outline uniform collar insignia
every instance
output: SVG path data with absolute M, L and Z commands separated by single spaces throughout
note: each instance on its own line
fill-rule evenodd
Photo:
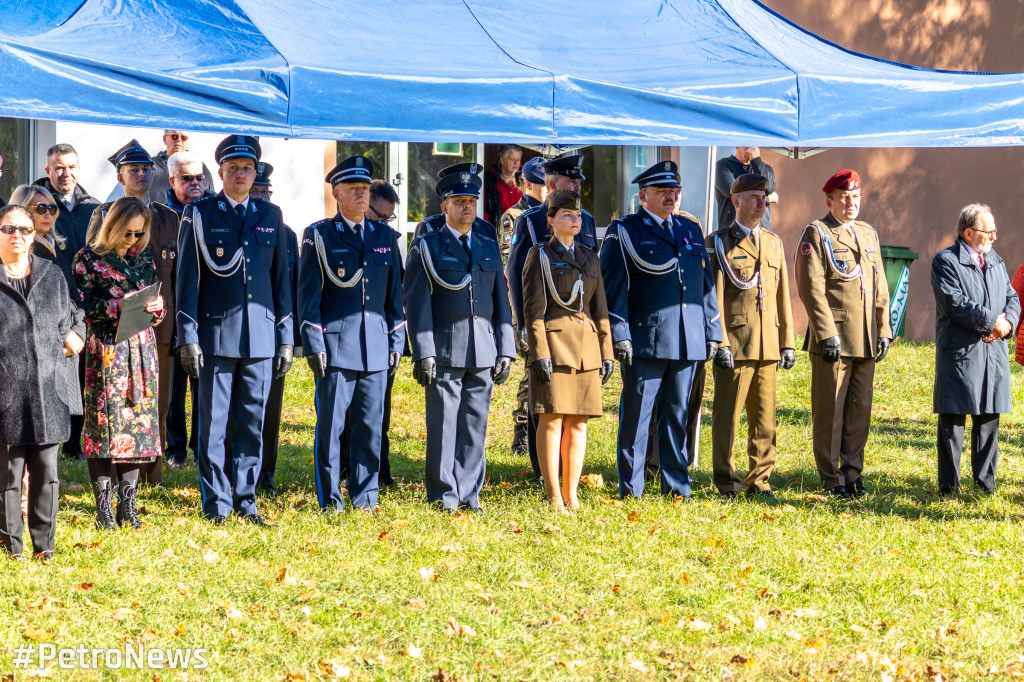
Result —
M 218 201 L 218 204 L 219 208 L 222 212 L 228 210 L 224 201 Z

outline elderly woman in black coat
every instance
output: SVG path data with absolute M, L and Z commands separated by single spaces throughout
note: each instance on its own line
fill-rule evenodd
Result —
M 30 254 L 35 231 L 31 214 L 23 207 L 10 205 L 0 208 L 0 260 L 3 264 L 0 281 L 0 373 L 6 383 L 0 394 L 0 539 L 13 559 L 21 559 L 23 550 L 21 496 L 22 477 L 26 467 L 30 471 L 29 526 L 35 557 L 48 560 L 53 554 L 58 495 L 57 456 L 59 444 L 67 439 L 70 429 L 69 398 L 77 383 L 72 378 L 65 358 L 73 353 L 68 338 L 85 337 L 85 321 L 81 310 L 72 304 L 64 277 L 55 265 Z

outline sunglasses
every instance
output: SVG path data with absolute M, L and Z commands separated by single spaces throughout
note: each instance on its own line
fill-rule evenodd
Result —
M 177 176 L 178 178 L 186 183 L 190 183 L 194 181 L 204 182 L 206 177 L 202 174 L 190 175 L 184 174 Z
M 23 236 L 30 236 L 35 232 L 34 227 L 29 227 L 10 225 L 0 225 L 0 231 L 4 234 L 11 235 L 18 233 Z
M 58 213 L 58 206 L 55 204 L 49 204 L 39 203 L 31 207 L 36 213 L 41 216 L 49 213 L 52 217 Z
M 183 141 L 187 141 L 189 139 L 187 135 L 180 134 L 170 134 L 164 136 L 173 141 L 178 141 L 179 139 Z
M 145 230 L 138 231 L 134 231 L 128 230 L 125 234 L 125 239 L 130 238 L 135 237 L 133 238 L 139 239 L 145 236 Z

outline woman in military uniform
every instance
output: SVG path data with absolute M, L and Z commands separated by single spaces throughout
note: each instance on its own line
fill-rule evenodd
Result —
M 557 190 L 548 197 L 547 221 L 552 234 L 551 241 L 533 247 L 526 258 L 523 280 L 524 315 L 530 349 L 528 363 L 532 371 L 530 386 L 530 409 L 538 418 L 538 455 L 547 499 L 556 509 L 579 508 L 577 489 L 582 470 L 588 418 L 602 415 L 601 386 L 610 377 L 614 367 L 612 343 L 600 263 L 596 253 L 586 248 L 575 248 L 575 236 L 581 231 L 582 221 L 579 194 L 566 190 Z M 560 462 L 562 475 L 561 489 L 558 480 Z

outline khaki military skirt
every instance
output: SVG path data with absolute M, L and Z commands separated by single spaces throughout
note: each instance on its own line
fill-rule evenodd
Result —
M 548 413 L 600 417 L 602 413 L 601 381 L 598 369 L 582 371 L 565 366 L 556 365 L 553 370 L 551 383 L 541 383 L 531 371 L 530 380 L 530 407 L 533 414 Z

